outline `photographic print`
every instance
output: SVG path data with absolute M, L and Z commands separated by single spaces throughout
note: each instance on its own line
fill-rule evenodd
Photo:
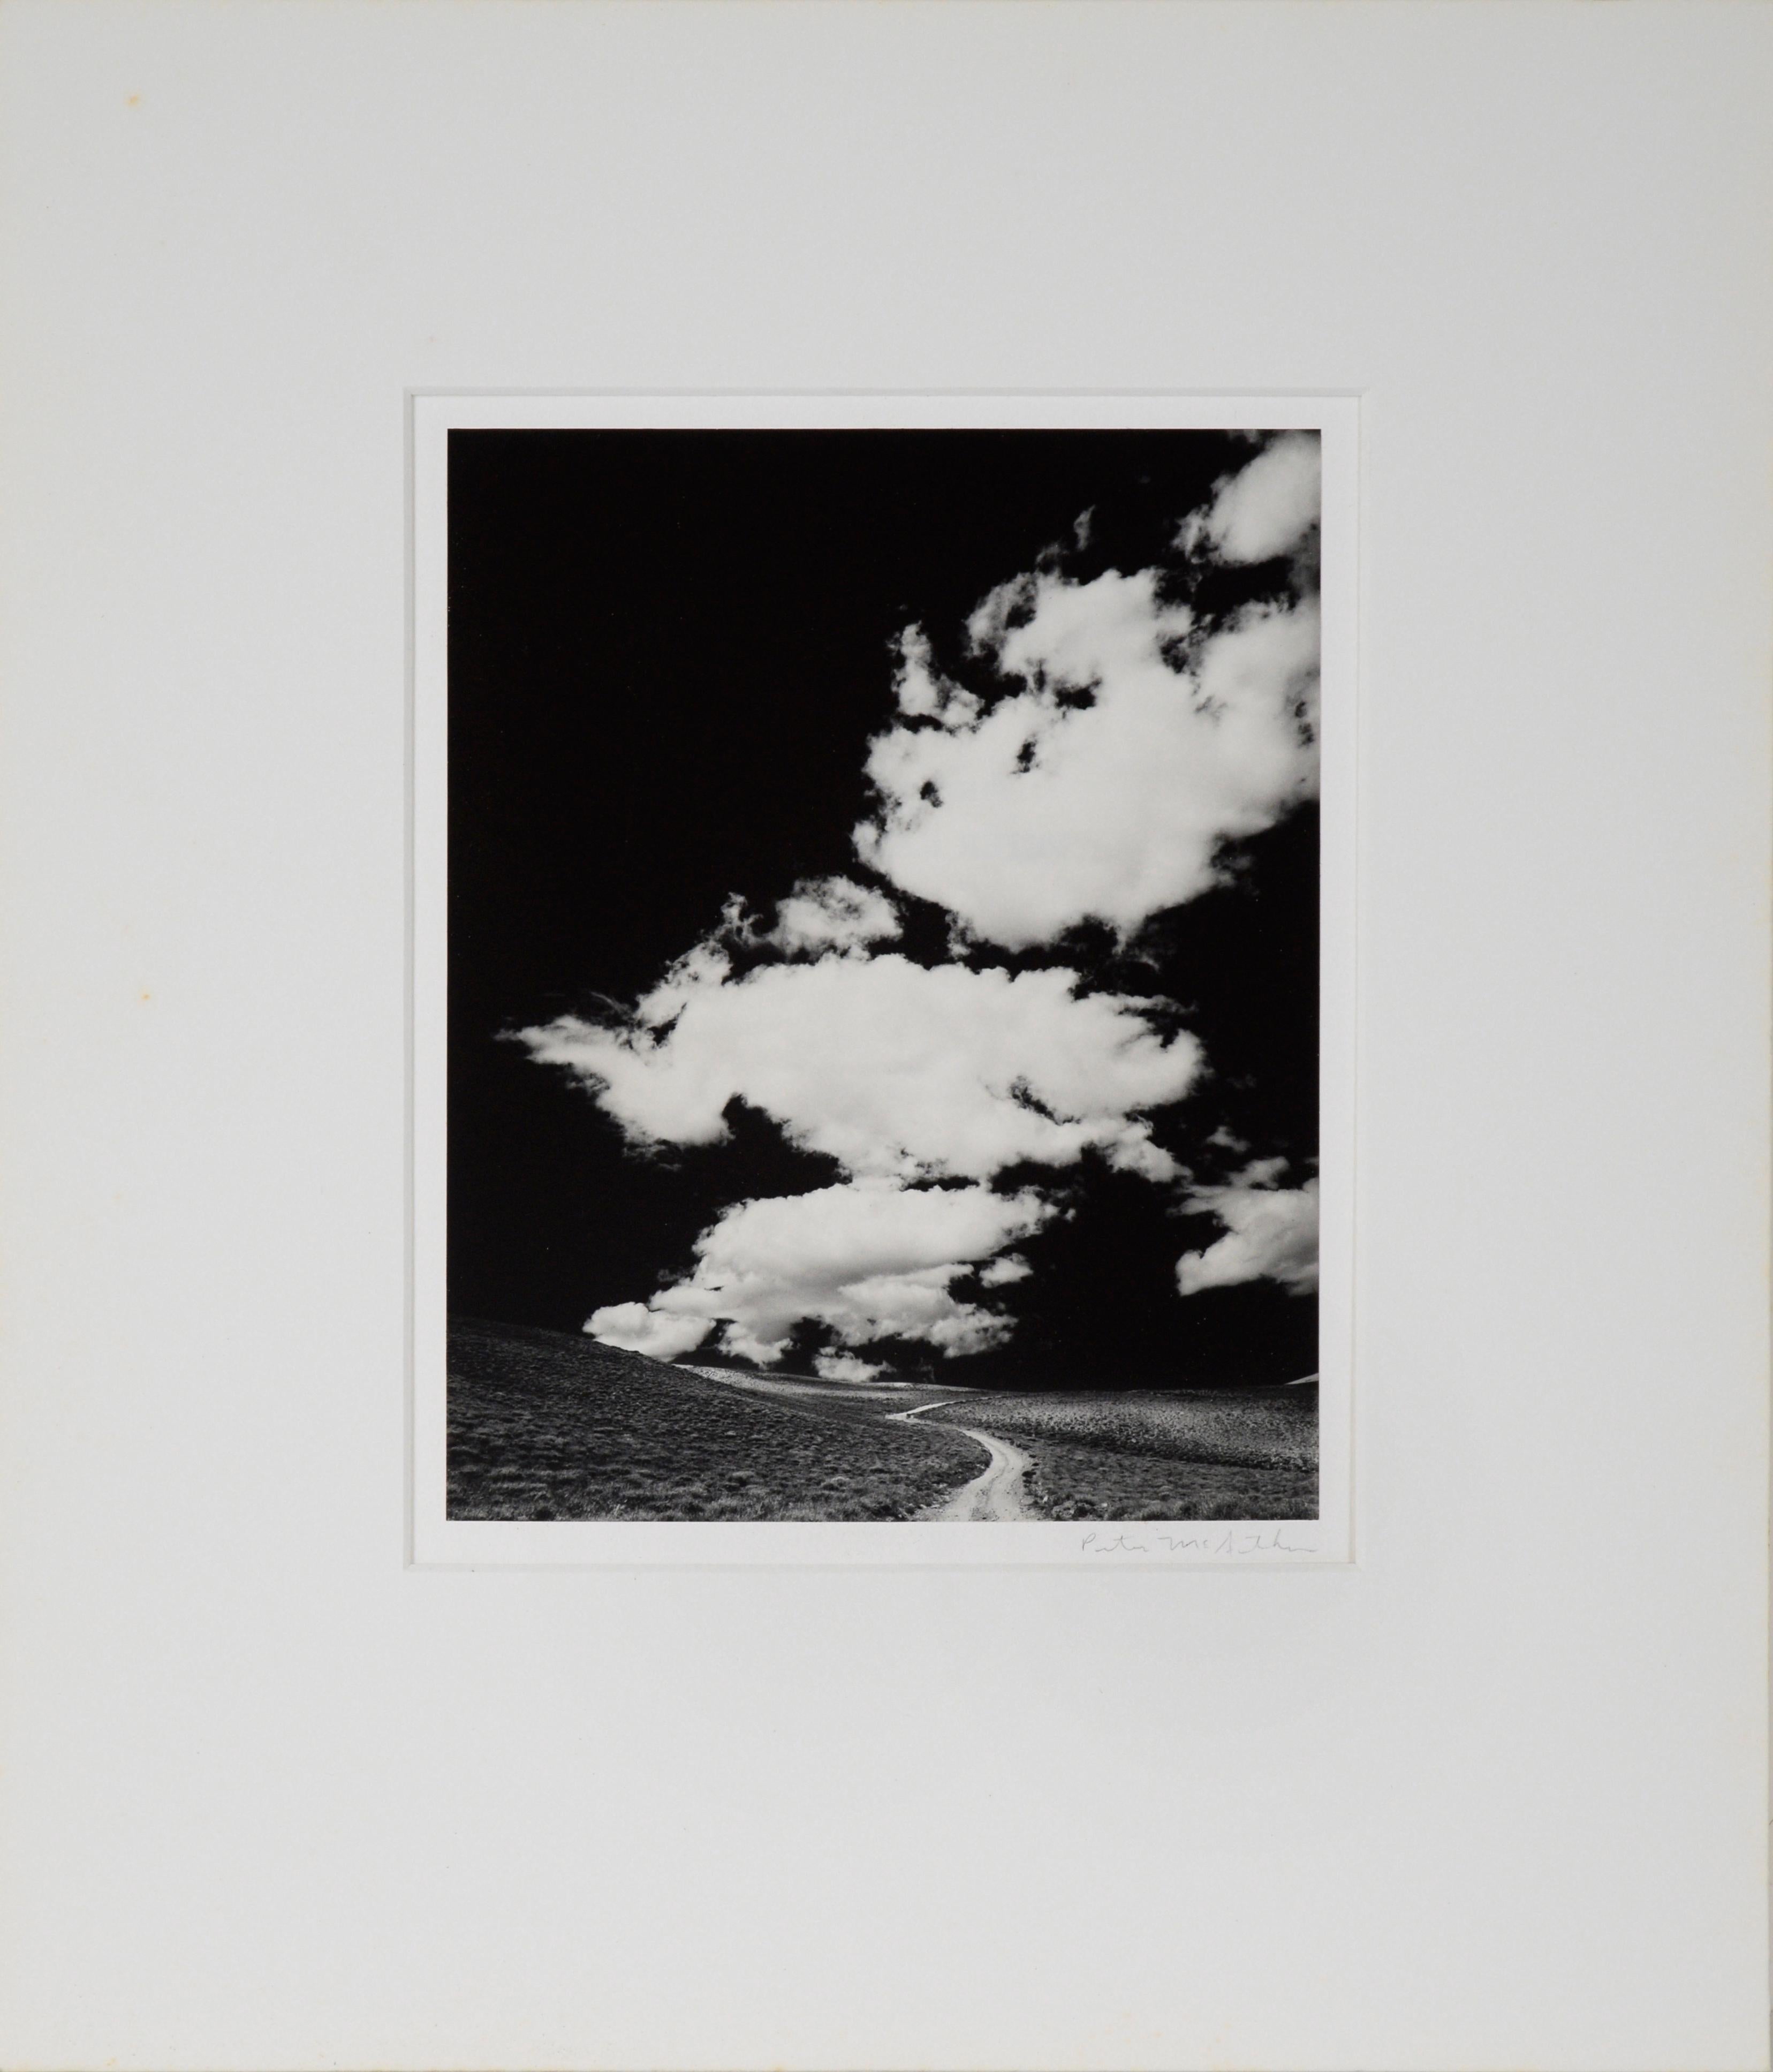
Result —
M 997 1527 L 1045 1526 L 1081 1552 L 1321 1553 L 1322 1006 L 1324 438 L 1322 426 L 595 423 L 440 425 L 443 697 L 432 719 L 446 754 L 442 1259 L 420 1289 L 441 1295 L 441 1432 L 431 1437 L 449 1527 Z

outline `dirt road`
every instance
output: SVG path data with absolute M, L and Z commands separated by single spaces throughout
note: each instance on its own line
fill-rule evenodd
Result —
M 1014 1521 L 1031 1517 L 1024 1497 L 1025 1478 L 1032 1464 L 1029 1456 L 1003 1439 L 977 1429 L 950 1424 L 950 1427 L 985 1448 L 990 1458 L 984 1470 L 927 1516 L 933 1521 Z M 940 1402 L 893 1414 L 896 1421 L 907 1421 L 948 1405 Z
M 886 1421 L 907 1422 L 963 1403 L 965 1399 L 939 1399 L 897 1411 L 884 1411 L 884 1404 L 897 1398 L 884 1389 L 818 1381 L 802 1376 L 763 1376 L 749 1371 L 687 1364 L 687 1371 L 736 1388 L 785 1400 L 807 1411 L 855 1421 L 883 1416 Z M 1015 1521 L 1034 1517 L 1025 1498 L 1025 1479 L 1033 1464 L 1028 1454 L 994 1434 L 936 1417 L 933 1420 L 976 1443 L 988 1455 L 986 1468 L 937 1508 L 921 1514 L 925 1521 Z

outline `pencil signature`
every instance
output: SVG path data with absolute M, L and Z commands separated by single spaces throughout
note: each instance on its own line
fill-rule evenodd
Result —
M 1280 1527 L 1225 1527 L 1199 1531 L 1175 1531 L 1152 1527 L 1135 1533 L 1089 1531 L 1084 1534 L 1079 1551 L 1089 1555 L 1134 1555 L 1192 1553 L 1236 1557 L 1254 1554 L 1314 1555 L 1319 1551 L 1315 1545 L 1294 1544 Z

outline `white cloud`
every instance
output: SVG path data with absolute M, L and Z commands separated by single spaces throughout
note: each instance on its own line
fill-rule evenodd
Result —
M 667 1362 L 699 1345 L 712 1329 L 711 1320 L 663 1314 L 636 1301 L 599 1308 L 585 1323 L 582 1330 L 603 1343 Z
M 624 1027 L 602 1027 L 570 1016 L 519 1034 L 537 1059 L 570 1069 L 594 1087 L 598 1102 L 635 1141 L 707 1145 L 727 1135 L 723 1111 L 737 1096 L 772 1117 L 797 1145 L 837 1158 L 852 1175 L 987 1179 L 1019 1161 L 1067 1167 L 1093 1149 L 1117 1167 L 1161 1181 L 1177 1170 L 1138 1115 L 1181 1098 L 1200 1071 L 1200 1046 L 1185 1032 L 1164 1042 L 1147 1023 L 1137 997 L 1074 993 L 1077 974 L 1062 968 L 1023 972 L 916 965 L 897 954 L 827 956 L 810 964 L 764 965 L 735 979 L 724 953 L 704 944 L 675 966 Z
M 1319 629 L 1315 602 L 1252 609 L 1179 660 L 1177 646 L 1194 628 L 1188 608 L 1159 600 L 1154 570 L 1076 583 L 1050 571 L 1020 578 L 987 596 L 969 623 L 975 647 L 1020 686 L 989 707 L 930 674 L 922 645 L 911 703 L 901 678 L 901 707 L 924 723 L 895 725 L 873 742 L 866 767 L 881 800 L 876 818 L 856 829 L 857 853 L 900 889 L 946 906 L 974 935 L 1014 949 L 1051 940 L 1085 918 L 1099 918 L 1128 936 L 1151 914 L 1198 895 L 1217 882 L 1219 845 L 1264 829 L 1316 788 L 1315 722 Z
M 1185 521 L 1178 536 L 1179 544 L 1192 549 L 1207 541 L 1225 561 L 1242 564 L 1258 563 L 1294 552 L 1319 522 L 1321 507 L 1321 441 L 1316 433 L 1288 433 L 1278 437 L 1240 472 L 1221 485 L 1211 509 Z
M 815 1355 L 814 1364 L 816 1372 L 826 1380 L 848 1383 L 867 1383 L 885 1371 L 884 1363 L 865 1361 L 852 1353 L 827 1353 Z
M 801 882 L 790 895 L 777 904 L 777 927 L 761 939 L 790 953 L 853 948 L 899 935 L 901 922 L 890 902 L 881 894 L 841 875 Z
M 690 1277 L 640 1303 L 614 1305 L 594 1313 L 585 1329 L 602 1342 L 667 1359 L 700 1342 L 718 1322 L 728 1350 L 769 1364 L 781 1359 L 796 1324 L 810 1320 L 828 1327 L 841 1346 L 852 1348 L 889 1337 L 928 1342 L 948 1355 L 975 1352 L 1001 1342 L 1010 1330 L 1006 1318 L 951 1295 L 949 1285 L 976 1263 L 1036 1230 L 1057 1211 L 1030 1190 L 1006 1198 L 983 1186 L 907 1189 L 883 1179 L 867 1179 L 795 1196 L 749 1200 L 726 1211 L 696 1241 L 697 1264 Z
M 956 687 L 939 676 L 934 669 L 931 647 L 921 627 L 914 624 L 903 630 L 895 643 L 901 663 L 894 680 L 895 696 L 900 710 L 908 717 L 934 717 L 956 695 Z
M 1206 1289 L 1268 1279 L 1297 1293 L 1310 1293 L 1319 1285 L 1319 1189 L 1315 1179 L 1295 1190 L 1274 1186 L 1287 1161 L 1277 1158 L 1254 1161 L 1225 1185 L 1194 1189 L 1188 1196 L 1189 1204 L 1210 1209 L 1226 1227 L 1226 1235 L 1203 1250 L 1183 1255 L 1176 1270 L 1180 1291 L 1184 1297 Z

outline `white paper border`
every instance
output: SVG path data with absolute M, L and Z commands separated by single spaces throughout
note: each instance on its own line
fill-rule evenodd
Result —
M 1352 1353 L 1354 1196 L 1356 639 L 1358 403 L 1352 397 L 843 394 L 552 395 L 416 394 L 409 397 L 412 535 L 411 1210 L 408 1560 L 417 1567 L 880 1565 L 1294 1567 L 1345 1563 L 1352 1558 Z M 1322 819 L 1320 994 L 1319 1515 L 1315 1520 L 1103 1523 L 476 1521 L 446 1516 L 447 672 L 448 438 L 454 429 L 990 429 L 1315 430 L 1323 436 Z

